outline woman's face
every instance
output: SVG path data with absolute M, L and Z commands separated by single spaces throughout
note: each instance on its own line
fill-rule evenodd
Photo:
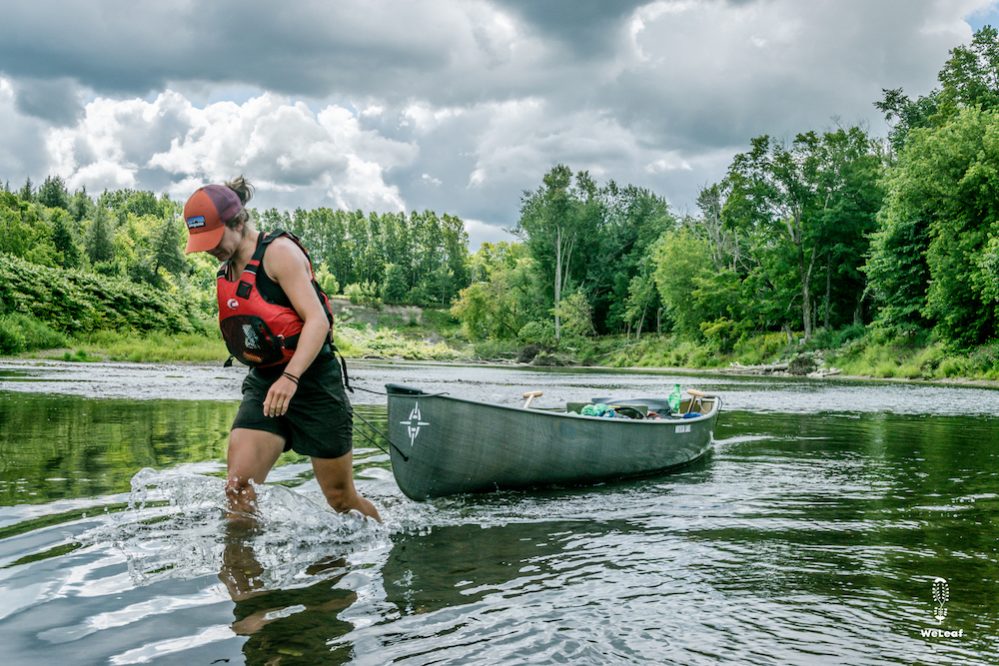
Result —
M 243 225 L 242 223 L 233 228 L 226 226 L 222 237 L 218 244 L 212 249 L 206 251 L 212 256 L 220 262 L 228 260 L 235 254 L 243 235 Z

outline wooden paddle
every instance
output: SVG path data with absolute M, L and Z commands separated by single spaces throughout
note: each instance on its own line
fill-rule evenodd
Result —
M 522 394 L 522 396 L 525 400 L 523 407 L 525 409 L 529 408 L 530 405 L 534 398 L 539 397 L 543 395 L 543 391 L 530 391 Z
M 703 405 L 701 401 L 703 398 L 707 397 L 707 393 L 694 389 L 687 389 L 686 392 L 692 397 L 688 404 L 687 408 L 684 413 L 689 413 L 696 402 L 701 409 L 703 409 Z

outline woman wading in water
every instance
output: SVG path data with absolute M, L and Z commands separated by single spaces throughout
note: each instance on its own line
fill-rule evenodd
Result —
M 251 513 L 256 494 L 251 483 L 262 484 L 281 453 L 289 449 L 311 458 L 315 476 L 329 505 L 338 512 L 356 511 L 380 521 L 375 506 L 357 493 L 352 478 L 352 414 L 331 338 L 333 317 L 329 301 L 313 278 L 312 265 L 302 244 L 292 235 L 281 230 L 263 234 L 254 229 L 244 206 L 252 197 L 252 187 L 241 177 L 222 185 L 212 184 L 198 189 L 186 202 L 183 213 L 190 234 L 186 252 L 207 252 L 222 263 L 217 276 L 220 327 L 231 356 L 252 367 L 242 385 L 243 398 L 230 433 L 227 455 L 228 476 L 226 490 L 233 511 Z

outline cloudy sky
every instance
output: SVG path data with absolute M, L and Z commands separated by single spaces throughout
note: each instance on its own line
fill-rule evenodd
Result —
M 673 0 L 647 3 L 618 0 L 160 0 L 10 0 L 0 3 L 0 178 L 15 186 L 55 173 L 92 193 L 122 187 L 149 189 L 183 200 L 196 186 L 242 173 L 258 186 L 256 206 L 285 208 L 327 206 L 380 211 L 431 209 L 465 219 L 473 244 L 502 238 L 516 221 L 522 191 L 537 188 L 544 173 L 559 161 L 598 177 L 645 186 L 667 197 L 678 212 L 692 211 L 699 188 L 720 178 L 733 154 L 762 132 L 788 138 L 799 131 L 860 123 L 883 135 L 884 123 L 872 104 L 886 87 L 902 87 L 912 95 L 930 91 L 950 48 L 969 41 L 974 30 L 986 23 L 999 26 L 999 0 Z

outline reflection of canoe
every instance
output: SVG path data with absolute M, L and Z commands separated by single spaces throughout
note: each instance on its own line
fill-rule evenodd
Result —
M 418 500 L 460 493 L 557 484 L 574 484 L 653 474 L 691 462 L 708 451 L 721 401 L 717 396 L 699 397 L 701 417 L 652 420 L 607 419 L 557 412 L 494 405 L 390 384 L 387 388 L 392 467 L 398 485 L 408 497 Z

